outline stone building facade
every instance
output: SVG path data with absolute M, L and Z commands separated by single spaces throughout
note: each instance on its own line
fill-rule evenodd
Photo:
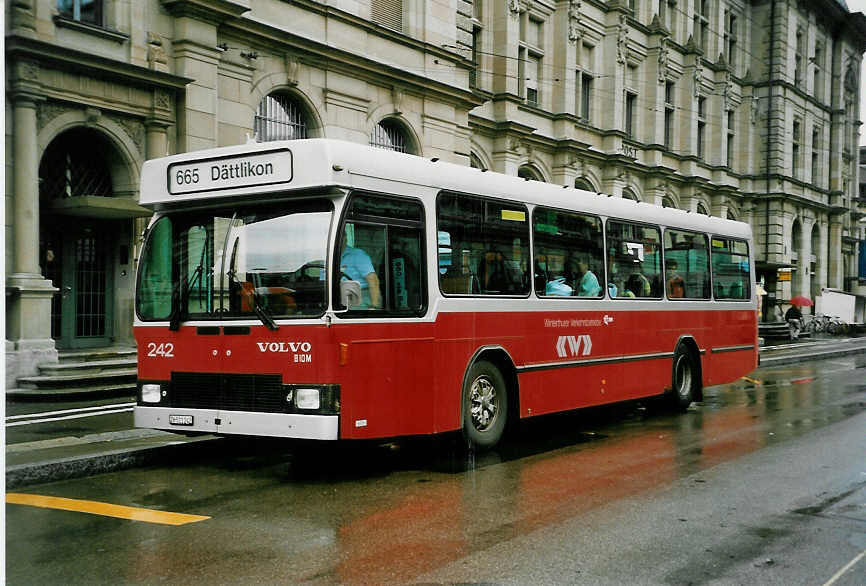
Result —
M 856 288 L 857 251 L 864 236 L 862 200 L 857 200 L 860 65 L 866 41 L 866 17 L 850 13 L 840 0 L 168 0 L 15 0 L 5 3 L 6 61 L 6 314 L 7 386 L 42 362 L 56 360 L 58 350 L 131 343 L 132 292 L 139 237 L 148 215 L 136 202 L 142 161 L 171 153 L 278 138 L 327 137 L 362 142 L 522 176 L 750 222 L 754 230 L 759 272 L 773 298 L 816 293 L 822 287 Z

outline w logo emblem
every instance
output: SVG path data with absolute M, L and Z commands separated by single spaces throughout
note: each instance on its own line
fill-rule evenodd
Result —
M 592 344 L 590 335 L 584 334 L 575 336 L 559 336 L 556 345 L 556 350 L 558 357 L 563 358 L 570 356 L 575 357 L 580 355 L 585 356 L 590 355 Z

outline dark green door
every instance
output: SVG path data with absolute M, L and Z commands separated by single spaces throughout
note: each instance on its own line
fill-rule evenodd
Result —
M 54 225 L 51 254 L 53 269 L 46 268 L 46 276 L 52 279 L 58 290 L 52 308 L 52 334 L 59 349 L 73 349 L 97 347 L 110 345 L 113 338 L 113 261 L 114 241 L 109 223 L 74 217 L 58 218 L 58 220 L 73 226 L 66 230 L 58 230 L 59 226 Z

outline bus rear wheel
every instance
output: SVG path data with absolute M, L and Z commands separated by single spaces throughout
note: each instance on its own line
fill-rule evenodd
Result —
M 463 411 L 463 434 L 470 447 L 483 450 L 492 448 L 500 441 L 506 426 L 508 411 L 508 399 L 506 383 L 499 369 L 488 361 L 478 361 L 471 367 L 464 384 L 462 405 Z
M 675 407 L 680 410 L 685 411 L 694 400 L 697 394 L 697 385 L 699 385 L 698 375 L 698 371 L 693 354 L 683 345 L 679 345 L 675 351 L 673 363 L 672 382 L 672 394 L 671 398 Z

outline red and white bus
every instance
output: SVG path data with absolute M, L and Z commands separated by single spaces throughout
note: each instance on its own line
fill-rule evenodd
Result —
M 139 350 L 139 393 L 135 414 L 136 426 L 177 431 L 329 440 L 385 438 L 461 430 L 473 446 L 495 446 L 507 424 L 527 417 L 667 393 L 680 408 L 701 399 L 702 387 L 733 381 L 756 367 L 758 350 L 751 231 L 747 224 L 576 190 L 341 141 L 313 139 L 222 148 L 147 161 L 142 172 L 141 203 L 156 212 L 146 234 L 137 277 L 135 334 Z

